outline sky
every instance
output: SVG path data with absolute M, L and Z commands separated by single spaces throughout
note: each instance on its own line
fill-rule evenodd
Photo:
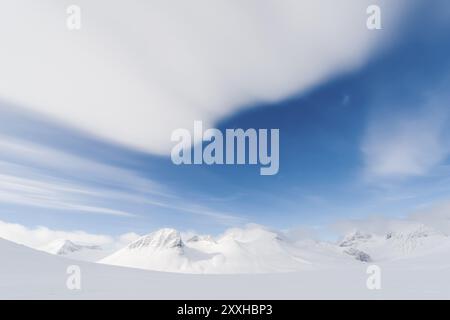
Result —
M 33 1 L 7 1 L 0 20 L 12 25 L 14 32 L 0 28 L 3 49 L 0 57 L 0 236 L 42 244 L 54 238 L 68 236 L 88 242 L 104 243 L 114 238 L 124 241 L 162 227 L 217 234 L 230 227 L 255 223 L 283 230 L 306 226 L 325 237 L 331 233 L 329 226 L 357 221 L 416 219 L 450 230 L 450 89 L 450 6 L 444 1 L 343 1 L 337 5 L 335 1 L 216 1 L 169 2 L 165 1 L 118 1 L 114 3 L 79 1 L 82 12 L 82 29 L 68 32 L 64 23 L 68 3 L 43 0 L 37 12 Z M 193 129 L 194 120 L 202 120 L 205 127 L 221 129 L 276 128 L 280 130 L 280 170 L 275 176 L 261 176 L 255 165 L 174 165 L 170 160 L 171 132 L 178 128 Z M 382 30 L 368 30 L 366 8 L 373 3 L 381 5 Z

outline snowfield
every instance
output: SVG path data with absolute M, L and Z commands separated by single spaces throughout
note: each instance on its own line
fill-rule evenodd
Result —
M 450 247 L 448 237 L 423 226 L 418 226 L 411 229 L 382 236 L 354 232 L 335 245 L 312 241 L 290 242 L 279 234 L 263 229 L 233 229 L 218 240 L 207 236 L 196 236 L 183 242 L 176 230 L 162 229 L 141 238 L 98 263 L 73 260 L 59 254 L 51 254 L 0 239 L 0 299 L 22 298 L 27 299 L 450 299 Z M 381 268 L 381 290 L 368 290 L 366 283 L 368 278 L 367 267 L 374 264 Z M 68 277 L 67 268 L 72 265 L 80 266 L 81 273 L 81 290 L 69 290 L 66 285 Z M 105 263 L 125 264 L 134 268 L 106 265 Z M 136 268 L 156 268 L 170 272 L 142 270 Z

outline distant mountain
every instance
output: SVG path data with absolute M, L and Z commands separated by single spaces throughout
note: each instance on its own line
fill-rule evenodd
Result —
M 426 256 L 435 253 L 443 252 L 450 255 L 450 237 L 422 224 L 410 224 L 405 226 L 400 227 L 385 234 L 369 234 L 358 231 L 355 231 L 345 236 L 338 244 L 339 247 L 343 248 L 345 253 L 353 255 L 359 260 L 363 255 L 363 260 L 366 259 L 377 262 Z
M 57 239 L 44 246 L 39 248 L 39 250 L 44 251 L 51 254 L 62 256 L 73 259 L 77 260 L 90 261 L 96 261 L 104 257 L 107 253 L 104 252 L 100 246 L 94 245 L 85 245 L 77 244 L 69 240 L 65 239 Z

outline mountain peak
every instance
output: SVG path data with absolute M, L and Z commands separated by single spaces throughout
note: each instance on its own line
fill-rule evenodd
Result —
M 362 232 L 358 230 L 354 230 L 348 234 L 340 241 L 338 245 L 341 247 L 349 247 L 354 245 L 360 242 L 365 242 L 373 237 L 372 236 L 372 235 L 365 233 Z
M 99 246 L 91 245 L 93 246 L 88 246 L 77 244 L 67 239 L 58 239 L 51 242 L 42 248 L 40 250 L 45 251 L 52 254 L 59 255 L 65 255 L 82 250 L 83 249 L 91 249 L 96 250 L 101 248 Z
M 138 249 L 150 247 L 159 248 L 180 248 L 184 246 L 183 242 L 182 242 L 180 233 L 176 230 L 171 228 L 164 228 L 144 236 L 129 244 L 128 249 Z

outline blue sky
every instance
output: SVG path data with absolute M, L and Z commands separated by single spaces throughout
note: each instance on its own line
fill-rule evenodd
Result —
M 212 124 L 219 129 L 234 128 L 280 128 L 280 170 L 276 176 L 260 176 L 258 166 L 241 166 L 173 165 L 169 157 L 159 150 L 153 152 L 107 139 L 54 117 L 42 114 L 23 104 L 7 98 L 0 100 L 0 172 L 3 181 L 0 187 L 0 220 L 31 226 L 42 225 L 53 229 L 76 230 L 115 235 L 131 231 L 142 234 L 163 226 L 169 226 L 183 230 L 218 233 L 228 227 L 252 223 L 283 229 L 304 225 L 318 228 L 337 220 L 381 215 L 394 218 L 403 217 L 424 207 L 450 200 L 450 40 L 449 6 L 441 0 L 426 9 L 419 5 L 405 17 L 395 31 L 389 28 L 373 32 L 388 33 L 389 43 L 367 55 L 363 63 L 331 75 L 313 85 L 277 98 L 258 99 L 215 118 Z M 117 134 L 134 130 L 133 125 L 125 124 L 117 128 Z M 148 117 L 148 127 L 158 122 L 158 114 Z

